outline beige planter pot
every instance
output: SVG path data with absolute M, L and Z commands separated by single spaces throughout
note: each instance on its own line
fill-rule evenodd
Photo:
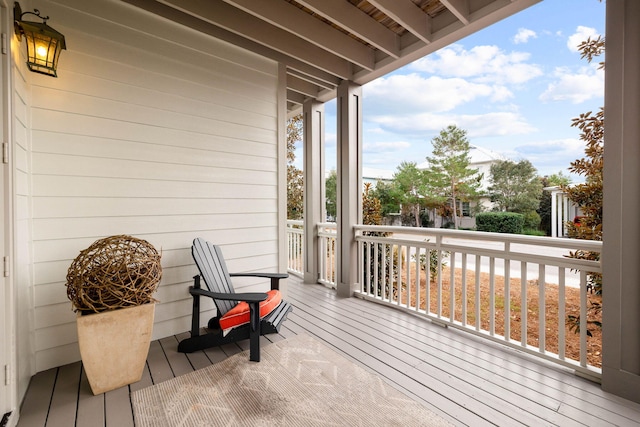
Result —
M 139 306 L 86 315 L 77 315 L 78 340 L 84 369 L 94 395 L 103 393 L 141 380 L 149 349 L 154 319 L 155 304 L 151 303 Z

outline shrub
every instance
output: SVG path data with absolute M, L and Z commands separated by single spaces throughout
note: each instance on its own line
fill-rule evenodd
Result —
M 507 212 L 485 212 L 483 213 L 479 213 L 476 217 L 476 227 L 478 231 L 505 233 L 521 234 L 524 226 L 524 217 L 522 214 Z
M 431 281 L 433 281 L 437 278 L 438 270 L 438 250 L 429 250 L 429 268 Z M 419 257 L 419 261 L 421 270 L 426 271 L 426 253 L 421 253 Z M 449 252 L 445 251 L 441 251 L 441 264 L 443 267 L 447 265 L 445 260 L 448 256 Z M 414 261 L 415 259 L 415 255 L 413 255 Z
M 537 230 L 539 227 L 541 222 L 541 218 L 539 214 L 535 211 L 528 211 L 523 214 L 524 218 L 524 222 L 523 227 L 524 229 L 528 229 Z

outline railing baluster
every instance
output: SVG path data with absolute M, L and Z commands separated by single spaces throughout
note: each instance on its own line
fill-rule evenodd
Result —
M 527 290 L 528 286 L 527 281 L 527 273 L 528 263 L 521 260 L 521 278 L 520 282 L 521 290 L 521 345 L 526 348 L 528 341 L 528 328 L 527 324 L 528 316 L 528 305 Z
M 330 238 L 329 243 L 331 255 L 330 272 L 329 281 L 335 284 L 336 278 L 336 264 L 337 266 L 336 252 L 337 248 L 336 247 L 336 239 L 337 238 L 334 237 Z
M 425 307 L 427 314 L 431 313 L 431 282 L 433 279 L 431 276 L 431 271 L 430 267 L 432 250 L 427 246 L 426 255 L 426 271 L 425 294 Z
M 415 267 L 415 275 L 416 279 L 415 288 L 415 296 L 416 294 L 414 310 L 419 311 L 420 307 L 421 287 L 421 268 L 420 257 L 422 249 L 418 245 L 415 248 L 415 260 L 416 258 Z M 429 269 L 427 264 L 426 269 Z M 428 263 L 428 257 L 426 262 Z
M 395 245 L 396 255 L 396 270 L 397 274 L 396 279 L 396 304 L 401 306 L 401 298 L 403 283 L 402 279 L 403 263 L 404 245 Z
M 583 270 L 580 273 L 580 326 L 580 358 L 579 362 L 581 366 L 586 367 L 587 365 L 587 303 L 588 305 L 587 296 L 587 272 Z
M 378 276 L 377 272 L 378 268 L 377 253 L 378 255 L 377 247 L 377 243 L 370 242 L 366 242 L 366 246 L 364 247 L 363 258 L 366 253 L 366 259 L 364 259 L 366 279 L 366 293 L 379 298 L 378 285 Z
M 504 336 L 506 340 L 510 340 L 510 329 L 511 315 L 510 308 L 511 304 L 510 289 L 510 261 L 508 257 L 504 261 Z M 510 243 L 506 241 L 505 248 L 506 256 L 509 256 L 510 248 Z
M 439 319 L 442 315 L 442 255 L 442 251 L 438 245 L 437 253 L 438 257 L 438 279 L 437 284 L 438 282 L 437 291 L 437 300 L 436 313 Z
M 412 290 L 411 282 L 410 255 L 412 247 L 408 246 L 406 247 L 405 270 L 406 279 L 405 282 L 405 292 L 406 302 L 405 307 L 410 308 L 411 306 L 411 288 Z
M 539 344 L 539 350 L 542 354 L 546 352 L 546 297 L 545 298 L 546 292 L 546 288 L 545 284 L 546 280 L 545 271 L 545 267 L 543 264 L 539 264 L 538 284 L 539 302 L 539 320 L 539 330 L 538 334 Z
M 558 287 L 559 295 L 558 318 L 558 355 L 561 360 L 565 360 L 566 342 L 565 332 L 566 328 L 565 325 L 566 313 L 565 308 L 566 304 L 565 285 L 566 269 L 558 266 L 559 282 L 559 289 Z
M 327 239 L 321 236 L 319 238 L 319 249 L 320 259 L 318 263 L 319 267 L 319 274 L 321 282 L 327 279 L 327 269 L 328 257 L 330 260 L 330 254 L 327 247 Z
M 475 327 L 476 331 L 481 331 L 481 289 L 480 285 L 481 277 L 481 256 L 476 254 L 475 273 L 475 315 L 476 323 Z
M 495 258 L 490 256 L 490 260 L 489 295 L 490 299 L 489 306 L 490 313 L 489 322 L 489 332 L 491 336 L 495 336 Z
M 455 319 L 455 306 L 456 308 L 455 301 L 455 260 L 456 252 L 451 252 L 450 255 L 450 301 L 449 305 L 450 315 L 450 320 L 452 323 Z
M 467 261 L 467 253 L 462 253 L 461 258 L 462 267 L 461 274 L 462 272 L 461 291 L 461 319 L 462 325 L 466 326 L 467 322 Z
M 387 279 L 386 268 L 388 260 L 387 259 L 387 253 L 388 253 L 387 249 L 388 245 L 386 243 L 381 245 L 376 244 L 376 250 L 380 245 L 382 249 L 382 265 L 379 265 L 378 260 L 380 255 L 376 254 L 376 263 L 378 265 L 379 270 L 376 270 L 376 277 L 382 280 L 381 286 L 381 296 L 382 300 L 386 300 L 387 292 L 387 286 L 389 286 Z M 381 273 L 378 272 L 381 271 Z

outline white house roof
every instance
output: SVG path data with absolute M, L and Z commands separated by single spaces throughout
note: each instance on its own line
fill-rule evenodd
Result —
M 375 181 L 380 180 L 393 180 L 394 171 L 387 170 L 367 167 L 363 167 L 363 180 L 371 180 Z
M 504 161 L 509 159 L 502 155 L 496 152 L 486 148 L 471 145 L 469 154 L 470 156 L 470 164 L 475 165 L 483 163 L 488 163 L 496 161 Z

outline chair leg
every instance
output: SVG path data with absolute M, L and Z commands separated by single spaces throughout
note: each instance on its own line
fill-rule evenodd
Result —
M 199 329 L 200 305 L 200 295 L 192 295 L 193 299 L 192 304 L 192 311 L 191 334 L 192 337 L 198 336 L 200 332 Z M 194 284 L 193 288 L 200 289 L 200 276 L 198 275 L 193 277 L 194 279 Z
M 259 301 L 254 303 L 250 303 L 250 361 L 260 362 L 260 316 Z

